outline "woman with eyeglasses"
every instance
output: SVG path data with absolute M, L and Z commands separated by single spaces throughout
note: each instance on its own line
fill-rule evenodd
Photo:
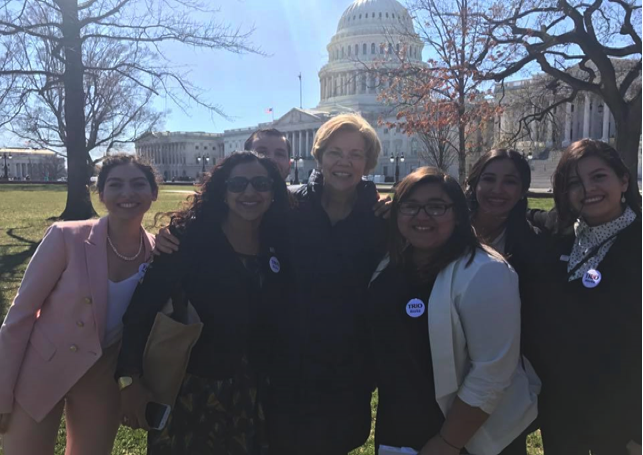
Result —
M 641 195 L 627 167 L 613 147 L 601 141 L 585 139 L 573 143 L 563 152 L 553 177 L 554 200 L 561 234 L 554 237 L 543 266 L 536 277 L 540 285 L 534 287 L 537 305 L 526 305 L 524 315 L 525 353 L 532 362 L 543 382 L 539 418 L 546 455 L 574 455 L 601 454 L 620 455 L 641 453 L 641 316 L 641 228 Z
M 424 167 L 411 173 L 397 185 L 390 218 L 388 255 L 380 264 L 371 281 L 368 294 L 372 312 L 372 345 L 379 396 L 375 437 L 376 447 L 411 448 L 423 455 L 455 455 L 463 452 L 485 455 L 500 454 L 536 417 L 537 380 L 529 377 L 520 360 L 520 301 L 517 275 L 498 253 L 480 243 L 471 225 L 466 198 L 457 181 L 436 168 Z
M 142 369 L 143 352 L 154 318 L 171 296 L 180 291 L 194 307 L 204 325 L 200 338 L 193 349 L 184 381 L 166 427 L 160 431 L 150 431 L 148 435 L 148 454 L 159 454 L 259 454 L 265 451 L 266 438 L 264 424 L 262 377 L 266 352 L 271 342 L 268 327 L 273 306 L 283 299 L 282 291 L 286 286 L 287 267 L 278 238 L 280 221 L 289 207 L 287 189 L 274 164 L 249 152 L 233 153 L 216 166 L 201 188 L 184 209 L 172 214 L 171 232 L 182 241 L 180 250 L 172 255 L 162 254 L 154 259 L 136 290 L 124 318 L 123 341 L 117 368 L 125 423 L 134 428 L 148 428 L 144 415 L 145 404 L 150 399 L 144 388 L 145 373 Z

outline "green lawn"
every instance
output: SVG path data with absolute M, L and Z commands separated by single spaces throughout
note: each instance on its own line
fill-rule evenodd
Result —
M 14 297 L 29 259 L 35 250 L 45 230 L 51 223 L 48 218 L 59 215 L 65 207 L 66 187 L 62 185 L 58 186 L 24 185 L 0 185 L 0 314 L 2 318 Z M 155 213 L 175 210 L 188 195 L 181 191 L 187 191 L 191 188 L 171 186 L 161 188 L 159 199 L 153 206 L 144 219 L 144 227 L 151 232 L 156 232 L 153 219 Z M 113 454 L 126 455 L 137 455 L 145 453 L 145 434 L 141 431 L 133 431 L 122 427 L 118 434 Z M 531 435 L 528 442 L 530 455 L 542 455 L 542 447 L 539 436 Z M 530 199 L 530 207 L 548 209 L 552 206 L 552 199 Z M 374 455 L 373 434 L 365 446 L 354 451 L 353 454 Z M 102 215 L 106 212 L 94 194 L 94 208 Z M 57 446 L 56 455 L 64 454 L 64 447 L 62 443 Z M 64 425 L 59 432 L 59 439 L 64 442 Z M 374 411 L 378 400 L 375 394 L 372 405 Z

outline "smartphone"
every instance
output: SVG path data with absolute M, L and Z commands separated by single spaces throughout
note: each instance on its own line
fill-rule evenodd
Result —
M 171 411 L 171 407 L 165 404 L 154 402 L 149 402 L 146 406 L 146 410 L 145 415 L 147 423 L 150 428 L 154 430 L 162 430 L 165 426 L 167 422 L 169 415 Z

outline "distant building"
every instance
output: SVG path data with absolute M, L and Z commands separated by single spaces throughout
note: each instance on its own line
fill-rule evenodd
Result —
M 4 167 L 6 155 L 7 173 L 10 180 L 25 180 L 27 179 L 39 181 L 55 181 L 66 177 L 67 173 L 65 167 L 65 159 L 51 151 L 42 149 L 10 147 L 11 148 L 0 148 L 0 178 L 4 178 Z

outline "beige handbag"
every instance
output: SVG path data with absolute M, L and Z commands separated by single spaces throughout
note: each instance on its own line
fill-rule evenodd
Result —
M 200 336 L 203 326 L 196 311 L 183 295 L 176 295 L 168 301 L 162 310 L 157 314 L 145 347 L 143 359 L 144 383 L 151 392 L 154 400 L 160 403 L 168 405 L 173 408 L 182 383 L 184 378 L 192 349 Z

